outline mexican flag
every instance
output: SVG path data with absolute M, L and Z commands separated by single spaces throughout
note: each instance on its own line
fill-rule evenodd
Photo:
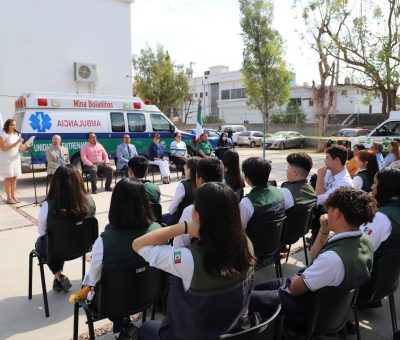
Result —
M 196 136 L 196 143 L 202 138 L 203 132 L 203 123 L 201 113 L 201 101 L 199 101 L 198 106 L 197 116 L 196 125 L 195 138 Z

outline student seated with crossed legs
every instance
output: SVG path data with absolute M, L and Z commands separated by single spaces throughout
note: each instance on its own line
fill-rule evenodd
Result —
M 315 242 L 311 250 L 314 260 L 304 271 L 294 275 L 282 283 L 280 279 L 275 279 L 256 285 L 253 291 L 249 307 L 250 312 L 259 311 L 263 317 L 271 316 L 278 304 L 282 304 L 285 321 L 291 327 L 302 331 L 308 322 L 311 311 L 314 293 L 321 288 L 333 286 L 350 289 L 358 287 L 369 280 L 373 259 L 373 248 L 371 242 L 359 229 L 361 224 L 372 221 L 376 210 L 376 201 L 365 192 L 343 187 L 338 189 L 331 194 L 324 203 L 328 213 L 321 216 L 320 220 L 321 226 Z M 332 230 L 336 234 L 328 240 L 329 235 Z

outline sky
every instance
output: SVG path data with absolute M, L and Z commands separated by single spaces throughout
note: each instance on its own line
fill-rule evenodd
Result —
M 160 44 L 166 48 L 175 64 L 182 65 L 189 68 L 189 62 L 193 63 L 194 76 L 201 76 L 210 66 L 223 65 L 229 66 L 230 71 L 241 69 L 243 44 L 241 36 L 239 4 L 237 0 L 135 0 L 131 7 L 132 45 L 132 53 L 138 55 L 147 44 L 153 48 Z M 317 57 L 307 44 L 301 42 L 297 29 L 303 30 L 301 21 L 295 19 L 295 12 L 291 7 L 292 0 L 275 0 L 274 27 L 278 30 L 285 41 L 287 62 L 296 74 L 296 84 L 302 84 L 306 82 L 310 85 L 313 79 L 318 80 Z

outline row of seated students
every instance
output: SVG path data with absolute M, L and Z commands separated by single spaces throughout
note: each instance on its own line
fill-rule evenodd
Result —
M 256 311 L 267 317 L 276 304 L 282 303 L 286 323 L 302 327 L 310 312 L 308 308 L 314 292 L 323 287 L 330 286 L 352 287 L 367 284 L 373 265 L 374 249 L 376 254 L 398 250 L 400 231 L 399 186 L 392 183 L 400 183 L 400 169 L 383 169 L 375 177 L 371 195 L 353 188 L 341 157 L 343 147 L 333 146 L 326 151 L 326 167 L 318 170 L 315 196 L 306 179 L 312 166 L 312 159 L 304 153 L 288 155 L 288 183 L 281 190 L 267 185 L 271 167 L 267 161 L 254 157 L 244 161 L 242 167 L 244 178 L 253 189 L 240 202 L 236 193 L 228 185 L 223 184 L 224 170 L 221 162 L 213 158 L 197 159 L 195 170 L 196 191 L 193 196 L 193 203 L 184 209 L 178 223 L 160 229 L 148 208 L 148 196 L 143 183 L 130 177 L 118 183 L 112 195 L 109 217 L 110 225 L 95 243 L 92 255 L 92 265 L 83 283 L 93 286 L 100 280 L 101 266 L 104 261 L 121 261 L 140 255 L 153 266 L 172 274 L 169 291 L 166 316 L 163 321 L 148 321 L 139 329 L 140 339 L 187 339 L 196 334 L 198 339 L 215 339 L 220 335 L 240 327 L 240 322 L 247 313 Z M 307 201 L 316 196 L 318 204 L 328 211 L 320 217 L 320 224 L 312 250 L 314 260 L 310 266 L 282 283 L 275 280 L 258 285 L 252 290 L 251 283 L 256 260 L 253 248 L 246 232 L 258 218 L 264 219 L 280 217 L 290 206 Z M 127 318 L 114 320 L 114 333 L 123 340 L 133 327 Z M 71 216 L 69 204 L 55 204 L 47 216 Z M 299 309 L 303 312 L 301 316 L 302 323 L 298 324 Z M 166 245 L 168 240 L 174 238 L 173 246 Z M 57 169 L 52 186 L 57 184 Z M 81 196 L 86 197 L 82 183 Z M 328 236 L 331 231 L 336 234 L 328 240 Z M 132 186 L 143 189 L 128 190 Z M 129 234 L 129 243 L 123 236 Z M 81 176 L 77 175 L 76 181 L 81 181 Z M 144 217 L 139 224 L 139 216 Z

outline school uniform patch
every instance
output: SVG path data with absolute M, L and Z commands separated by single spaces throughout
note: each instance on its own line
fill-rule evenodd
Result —
M 369 235 L 371 235 L 373 231 L 373 230 L 366 226 L 363 228 L 363 232 Z
M 174 252 L 174 263 L 177 264 L 181 263 L 181 251 L 178 251 Z

